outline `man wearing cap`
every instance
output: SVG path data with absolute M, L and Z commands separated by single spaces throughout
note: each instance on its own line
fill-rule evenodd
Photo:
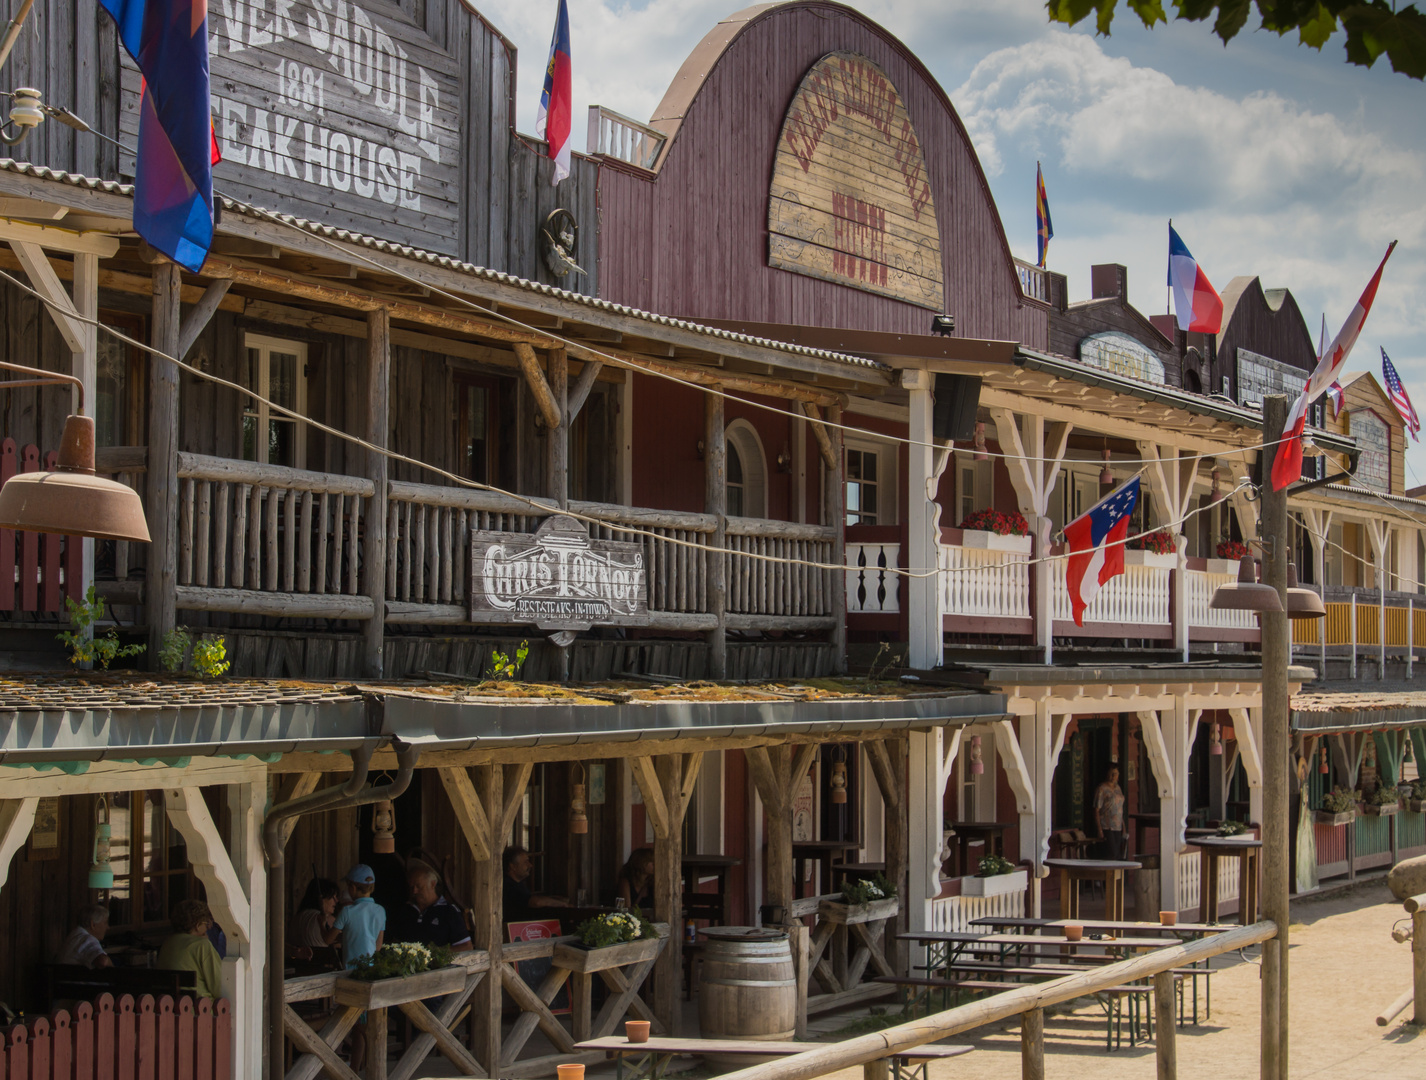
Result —
M 438 894 L 439 876 L 431 866 L 417 860 L 408 862 L 407 877 L 409 901 L 392 915 L 392 940 L 450 947 L 453 952 L 471 951 L 472 941 L 461 911 Z

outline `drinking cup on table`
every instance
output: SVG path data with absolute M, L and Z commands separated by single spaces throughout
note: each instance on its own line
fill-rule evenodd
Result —
M 646 1020 L 630 1020 L 625 1022 L 626 1036 L 629 1043 L 647 1043 L 650 1036 L 651 1022 Z
M 557 1065 L 557 1070 L 558 1080 L 584 1080 L 585 1076 L 585 1064 L 571 1063 L 573 1064 L 561 1064 Z
M 1162 926 L 1174 926 L 1176 923 L 1178 912 L 1170 910 L 1164 910 L 1159 912 L 1159 921 Z
M 1067 941 L 1072 942 L 1077 942 L 1082 939 L 1083 931 L 1083 926 L 1080 924 L 1064 924 L 1063 929 L 1064 935 Z

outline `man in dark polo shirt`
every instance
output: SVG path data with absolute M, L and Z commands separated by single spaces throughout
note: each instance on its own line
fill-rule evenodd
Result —
M 456 952 L 470 951 L 472 947 L 472 941 L 463 916 L 459 910 L 438 894 L 439 875 L 431 867 L 418 861 L 412 861 L 407 867 L 408 901 L 391 912 L 386 935 L 392 942 L 416 942 L 428 945 L 444 945 Z
M 503 917 L 507 922 L 522 921 L 536 917 L 531 909 L 542 908 L 566 907 L 568 903 L 566 898 L 533 893 L 528 883 L 532 868 L 532 859 L 527 850 L 517 844 L 506 848 L 503 854 L 504 877 L 503 888 Z

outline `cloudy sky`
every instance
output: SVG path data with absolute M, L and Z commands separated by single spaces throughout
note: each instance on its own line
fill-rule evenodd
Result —
M 1219 289 L 1237 274 L 1258 275 L 1266 286 L 1291 288 L 1315 333 L 1324 312 L 1330 337 L 1344 320 L 1391 239 L 1401 241 L 1384 275 L 1382 290 L 1349 366 L 1379 370 L 1378 345 L 1386 348 L 1426 413 L 1426 117 L 1426 86 L 1391 72 L 1385 59 L 1372 71 L 1346 64 L 1340 38 L 1317 52 L 1261 31 L 1244 33 L 1225 48 L 1204 24 L 1176 23 L 1146 31 L 1125 11 L 1110 38 L 1049 25 L 1041 0 L 852 0 L 854 5 L 910 43 L 943 86 L 970 131 L 1017 256 L 1034 260 L 1034 162 L 1043 163 L 1056 230 L 1049 266 L 1069 275 L 1071 299 L 1088 298 L 1090 264 L 1117 261 L 1128 266 L 1131 300 L 1146 314 L 1165 311 L 1166 222 L 1169 217 Z M 577 150 L 582 148 L 584 110 L 594 103 L 646 121 L 687 53 L 719 19 L 743 6 L 735 0 L 571 0 Z M 532 131 L 556 0 L 472 0 L 520 49 L 518 114 L 521 129 Z M 1425 444 L 1409 453 L 1408 484 L 1426 483 Z

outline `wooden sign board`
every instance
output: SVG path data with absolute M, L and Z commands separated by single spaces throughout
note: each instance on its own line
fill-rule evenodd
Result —
M 851 53 L 832 53 L 819 60 L 805 76 L 787 112 L 777 150 L 769 201 L 769 265 L 905 301 L 939 312 L 945 310 L 940 233 L 923 153 L 902 100 L 886 73 L 865 57 Z
M 592 540 L 578 521 L 565 515 L 552 515 L 535 534 L 472 532 L 468 596 L 469 616 L 472 623 L 531 624 L 546 630 L 583 630 L 595 625 L 636 625 L 648 622 L 646 574 L 642 546 L 635 542 Z
M 412 244 L 428 250 L 453 253 L 459 229 L 461 79 L 455 62 L 394 4 L 367 0 L 215 0 L 208 8 L 212 110 L 216 137 L 223 160 L 214 169 L 215 190 L 253 205 Z M 137 145 L 140 77 L 133 63 L 123 54 L 121 133 L 128 149 Z M 133 154 L 121 153 L 120 169 L 133 175 Z

